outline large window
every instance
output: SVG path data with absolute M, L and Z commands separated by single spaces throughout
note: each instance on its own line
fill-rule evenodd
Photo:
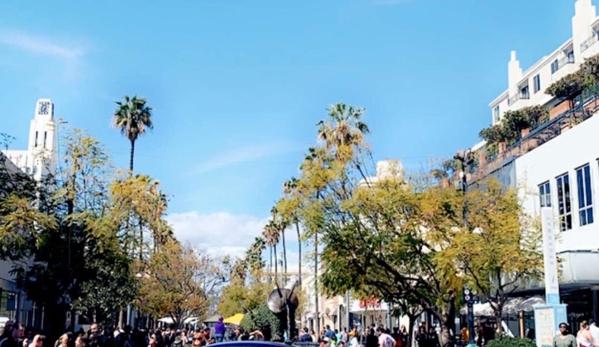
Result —
M 560 230 L 564 231 L 572 229 L 571 199 L 570 194 L 570 188 L 569 177 L 568 172 L 556 178 L 557 188 L 558 206 L 560 225 Z
M 551 70 L 552 74 L 559 70 L 559 63 L 558 59 L 556 59 L 552 62 L 551 66 Z
M 539 185 L 540 206 L 541 207 L 551 207 L 551 193 L 549 180 Z
M 495 106 L 493 109 L 493 120 L 494 124 L 498 123 L 500 120 L 500 113 L 499 106 Z
M 538 74 L 533 77 L 533 89 L 534 93 L 536 93 L 540 91 L 541 87 L 540 75 Z
M 579 213 L 580 221 L 580 225 L 583 226 L 594 222 L 593 214 L 592 193 L 592 186 L 591 181 L 590 168 L 589 163 L 575 170 L 577 177 L 578 201 Z

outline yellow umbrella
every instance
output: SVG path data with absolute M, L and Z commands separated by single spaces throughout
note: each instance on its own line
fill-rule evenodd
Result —
M 230 324 L 239 325 L 244 316 L 244 314 L 240 313 L 238 313 L 234 315 L 223 320 L 225 324 Z

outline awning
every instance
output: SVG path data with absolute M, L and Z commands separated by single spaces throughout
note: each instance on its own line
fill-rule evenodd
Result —
M 239 325 L 241 322 L 244 316 L 244 314 L 240 313 L 238 313 L 234 315 L 225 319 L 224 318 L 224 323 L 227 324 Z
M 221 316 L 219 315 L 214 315 L 210 317 L 209 317 L 203 321 L 205 322 L 203 323 L 214 323 L 218 322 L 218 321 Z
M 198 320 L 200 318 L 196 317 L 189 317 L 184 320 L 184 324 L 195 324 Z
M 172 318 L 168 317 L 166 317 L 158 319 L 158 322 L 160 322 L 168 324 L 173 324 L 174 322 Z

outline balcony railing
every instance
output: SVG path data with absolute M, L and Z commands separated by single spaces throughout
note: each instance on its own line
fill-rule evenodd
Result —
M 574 56 L 572 55 L 570 55 L 563 58 L 558 61 L 558 70 L 565 66 L 569 64 L 574 64 L 575 60 Z
M 564 131 L 577 125 L 592 117 L 595 113 L 599 112 L 599 86 L 592 90 L 587 91 L 573 101 L 573 108 L 564 112 L 553 119 L 540 123 L 527 134 L 517 141 L 506 148 L 500 153 L 488 153 L 483 164 L 479 164 L 477 168 L 477 172 L 472 175 L 474 181 L 486 176 L 488 173 L 498 169 L 506 165 L 510 162 L 542 145 L 547 142 L 561 135 Z
M 599 40 L 597 33 L 594 33 L 593 35 L 581 43 L 581 53 L 587 50 Z
M 529 93 L 521 93 L 521 92 L 513 96 L 508 99 L 508 105 L 510 106 L 515 103 L 521 99 L 529 99 L 530 97 Z

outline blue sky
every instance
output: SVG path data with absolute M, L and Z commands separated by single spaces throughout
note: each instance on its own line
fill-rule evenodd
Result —
M 98 137 L 111 151 L 117 165 L 127 167 L 129 145 L 109 123 L 115 102 L 126 94 L 146 97 L 154 108 L 155 130 L 137 142 L 136 170 L 158 178 L 171 198 L 171 219 L 181 237 L 226 252 L 238 252 L 258 230 L 280 192 L 282 181 L 296 174 L 303 152 L 315 142 L 315 123 L 326 115 L 327 106 L 338 101 L 367 108 L 366 120 L 372 131 L 371 141 L 376 159 L 397 158 L 411 169 L 432 158 L 446 157 L 477 142 L 479 130 L 491 122 L 488 103 L 506 88 L 509 52 L 516 49 L 524 69 L 568 39 L 575 0 L 335 0 L 282 1 L 278 0 L 115 1 L 87 2 L 36 0 L 25 5 L 19 0 L 2 0 L 0 6 L 0 130 L 18 138 L 11 147 L 25 149 L 29 124 L 37 98 L 52 98 L 58 116 Z

